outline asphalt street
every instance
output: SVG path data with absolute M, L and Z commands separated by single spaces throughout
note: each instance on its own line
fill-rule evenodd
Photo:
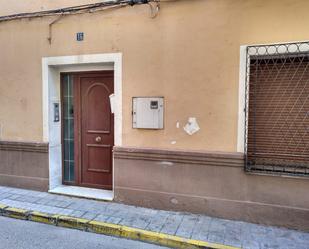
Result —
M 0 217 L 0 249 L 55 249 L 94 249 L 98 248 L 103 249 L 164 249 L 165 247 L 158 246 L 135 241 L 117 238 L 91 233 L 48 225 L 28 221 L 18 220 L 10 218 Z

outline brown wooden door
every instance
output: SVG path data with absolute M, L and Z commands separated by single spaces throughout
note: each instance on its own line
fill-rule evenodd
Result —
M 75 105 L 78 105 L 78 115 L 75 115 L 80 124 L 75 127 L 75 133 L 79 134 L 79 138 L 75 143 L 77 150 L 78 170 L 77 168 L 78 181 L 78 185 L 97 188 L 112 189 L 113 169 L 112 151 L 114 143 L 114 116 L 111 111 L 109 96 L 114 92 L 113 71 L 106 71 L 101 73 L 93 73 L 77 74 L 74 81 L 76 88 L 76 92 Z

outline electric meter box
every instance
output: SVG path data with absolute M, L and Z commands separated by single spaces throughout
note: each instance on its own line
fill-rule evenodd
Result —
M 163 129 L 164 109 L 164 98 L 162 97 L 133 97 L 133 128 L 148 129 Z

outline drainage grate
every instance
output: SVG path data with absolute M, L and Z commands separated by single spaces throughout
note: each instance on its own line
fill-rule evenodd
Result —
M 309 175 L 309 43 L 300 43 L 282 44 L 267 46 L 248 46 L 247 51 L 246 101 L 246 139 L 245 137 L 246 161 L 245 166 L 247 171 L 299 175 Z

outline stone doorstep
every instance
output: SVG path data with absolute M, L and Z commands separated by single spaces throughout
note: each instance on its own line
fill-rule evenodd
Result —
M 74 217 L 61 215 L 54 215 L 23 209 L 16 208 L 7 206 L 0 203 L 0 215 L 7 217 L 26 220 L 73 229 L 76 229 L 84 231 L 113 236 L 145 242 L 173 248 L 212 249 L 240 249 L 240 248 L 219 244 L 211 243 L 204 241 L 194 240 L 166 234 L 131 227 L 115 224 Z

